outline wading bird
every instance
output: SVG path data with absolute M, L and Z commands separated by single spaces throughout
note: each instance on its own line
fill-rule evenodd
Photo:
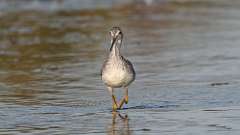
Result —
M 116 111 L 117 109 L 121 109 L 124 103 L 127 104 L 128 102 L 128 86 L 134 81 L 135 77 L 135 72 L 133 66 L 130 61 L 126 59 L 122 56 L 120 52 L 120 48 L 122 44 L 123 37 L 123 33 L 119 27 L 113 27 L 109 32 L 111 39 L 111 45 L 109 54 L 102 67 L 101 73 L 102 79 L 112 97 L 112 101 L 113 103 L 112 107 L 113 111 Z M 125 96 L 121 99 L 119 103 L 117 101 L 115 96 L 114 95 L 114 88 L 124 88 L 125 92 Z

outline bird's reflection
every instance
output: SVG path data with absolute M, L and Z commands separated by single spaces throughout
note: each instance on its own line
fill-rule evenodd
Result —
M 108 135 L 131 135 L 130 129 L 129 126 L 129 119 L 127 114 L 120 114 L 120 112 L 112 112 L 112 122 L 110 126 L 109 127 Z

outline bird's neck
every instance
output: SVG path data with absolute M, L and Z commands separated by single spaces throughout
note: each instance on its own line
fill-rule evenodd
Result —
M 122 42 L 122 40 L 120 39 L 115 40 L 117 41 L 113 41 L 113 39 L 111 39 L 111 43 L 112 45 L 110 49 L 110 54 L 108 54 L 112 57 L 120 57 L 121 56 L 120 51 L 121 46 Z
M 110 56 L 117 57 L 121 55 L 120 52 L 120 48 L 118 47 L 121 47 L 116 44 L 113 44 L 112 49 L 110 51 Z

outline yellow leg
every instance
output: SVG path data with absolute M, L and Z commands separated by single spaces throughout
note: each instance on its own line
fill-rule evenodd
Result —
M 112 95 L 113 106 L 112 107 L 113 111 L 115 111 L 119 108 L 118 107 L 116 99 L 114 95 Z
M 113 88 L 112 87 L 108 87 L 108 90 L 112 97 L 112 107 L 113 111 L 116 111 L 118 109 L 118 105 L 115 97 L 113 93 Z
M 118 106 L 119 109 L 121 109 L 124 103 L 127 104 L 128 102 L 128 88 L 126 86 L 125 90 L 125 94 L 124 98 L 122 98 Z
M 125 98 L 122 98 L 119 104 L 118 105 L 118 109 L 121 109 L 123 105 L 125 102 Z
M 128 88 L 126 86 L 125 91 L 125 104 L 128 104 Z

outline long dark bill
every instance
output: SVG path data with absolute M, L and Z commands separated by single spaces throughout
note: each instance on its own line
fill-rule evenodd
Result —
M 110 48 L 110 51 L 112 51 L 112 50 L 117 38 L 113 38 L 113 41 Z

